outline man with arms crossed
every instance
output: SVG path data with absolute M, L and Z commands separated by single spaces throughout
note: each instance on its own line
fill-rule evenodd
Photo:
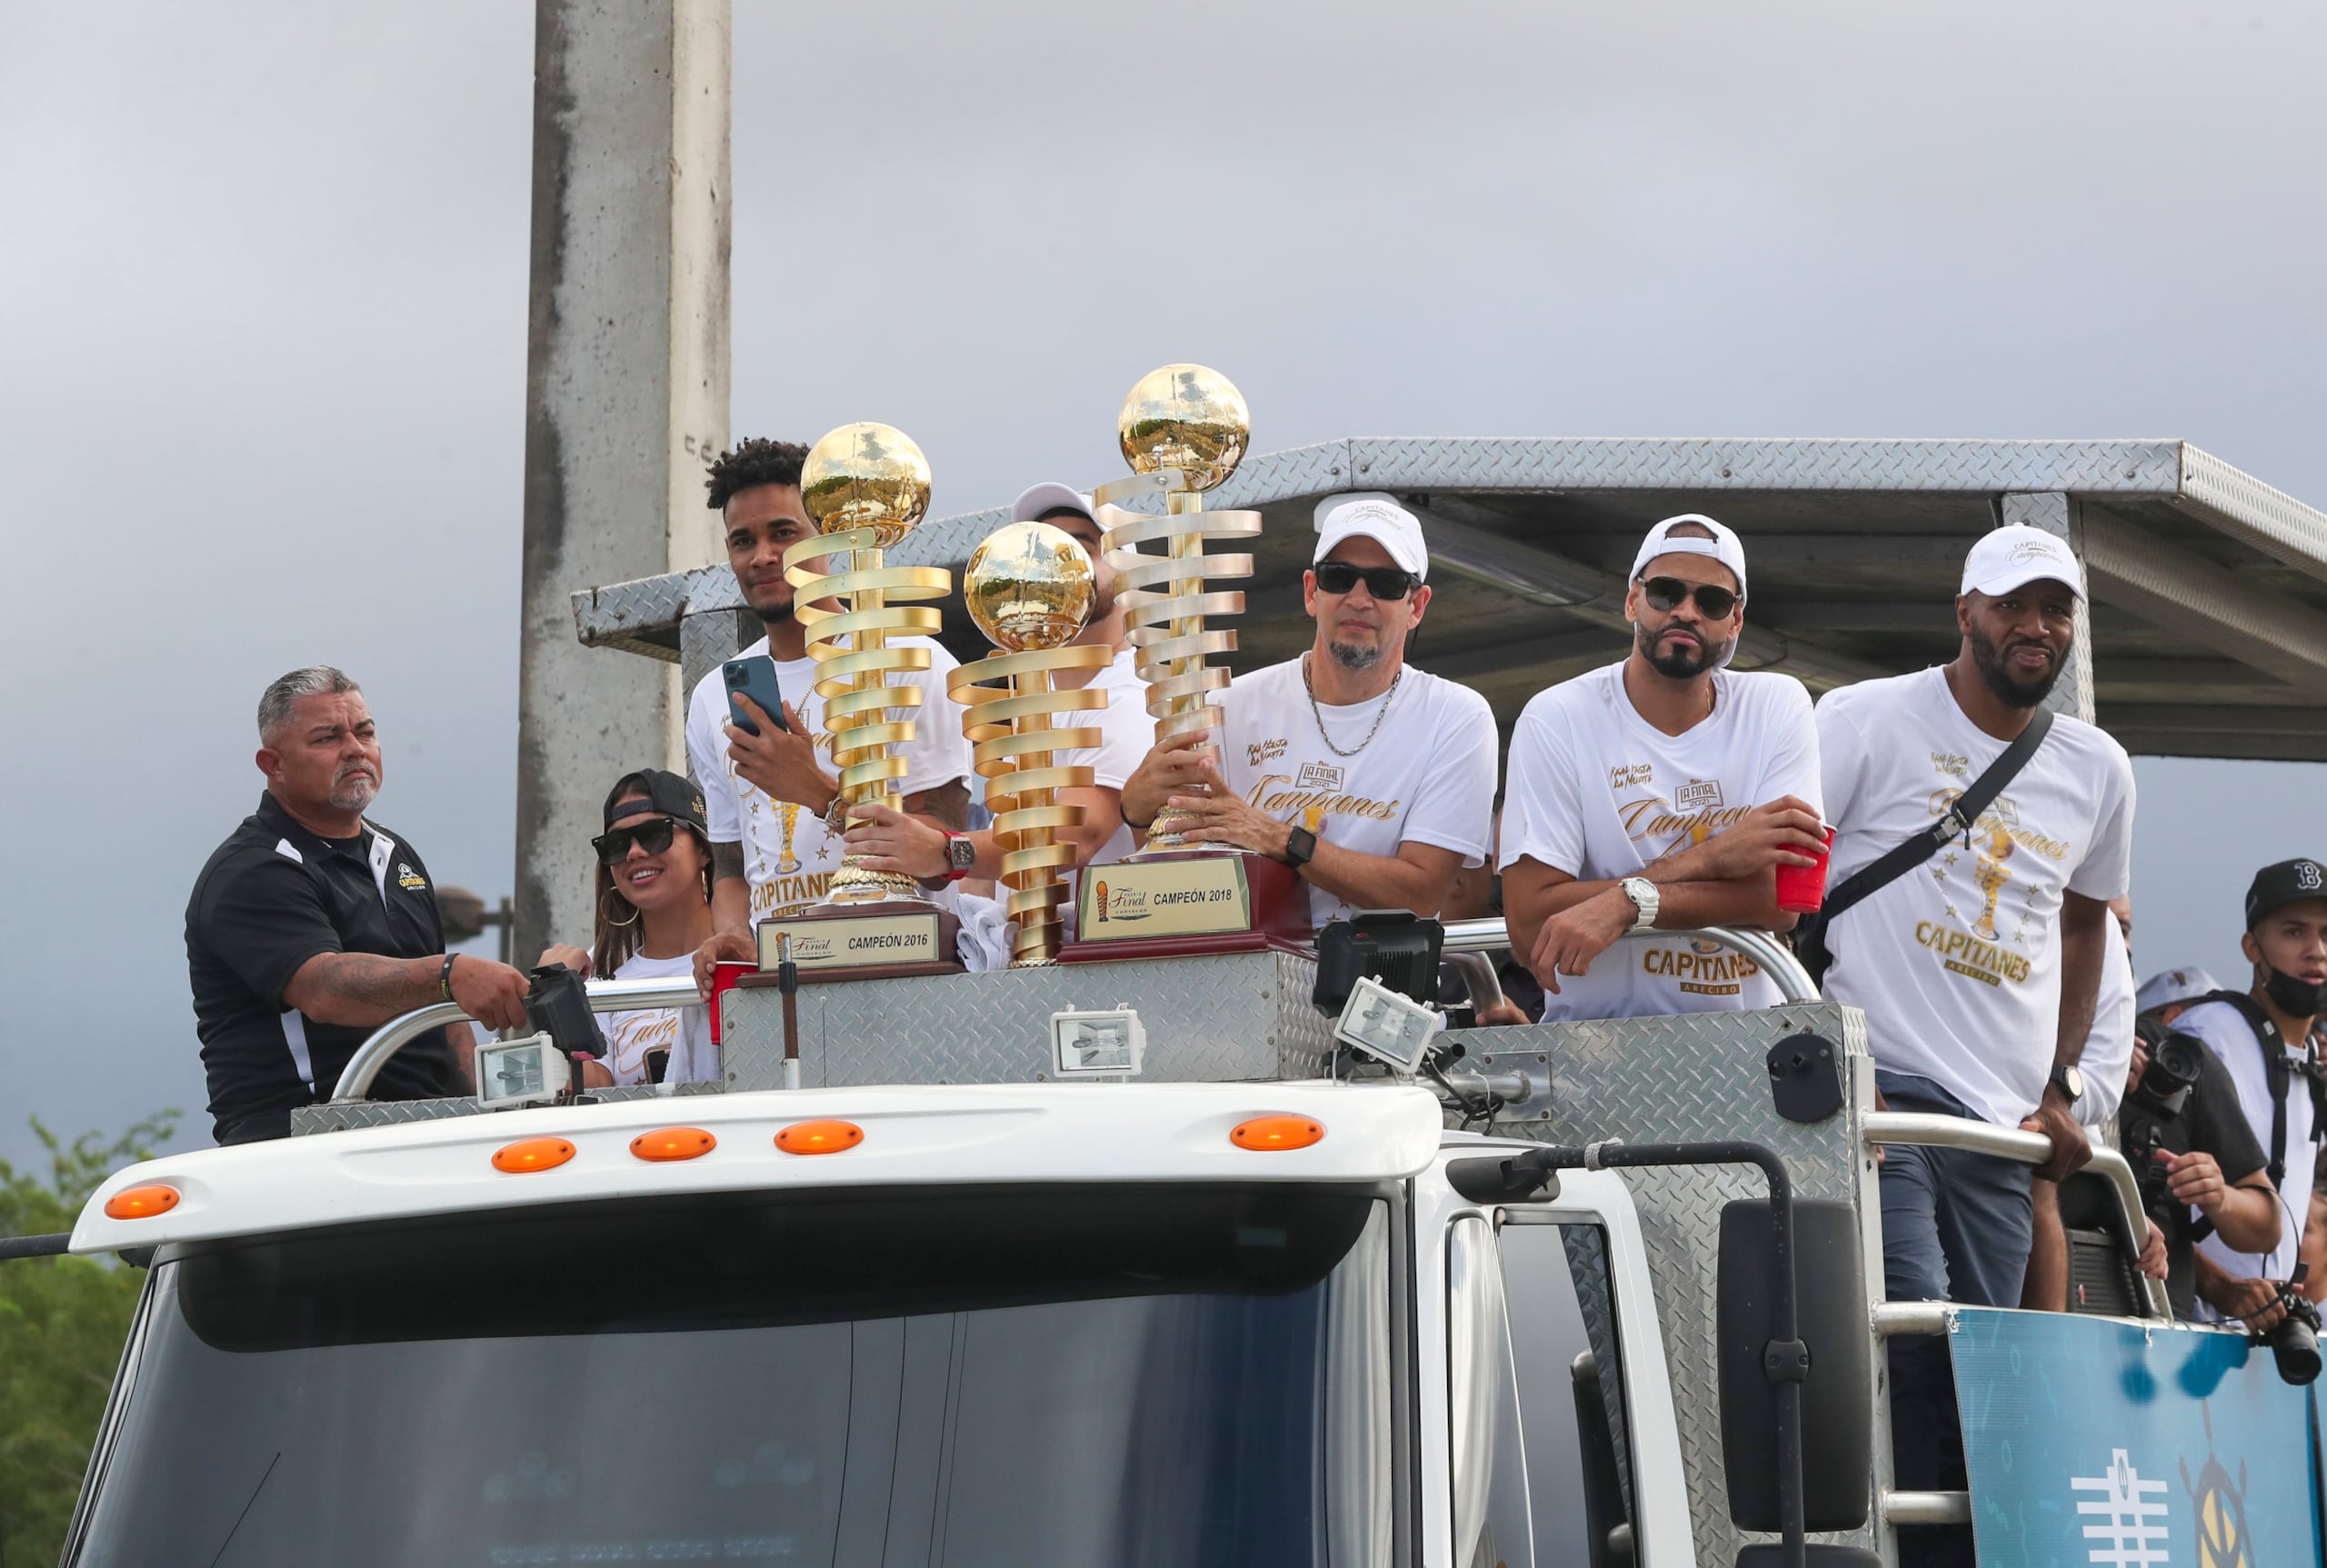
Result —
M 1692 514 L 1665 520 L 1649 531 L 1636 555 L 1625 604 L 1634 644 L 1626 659 L 1538 694 L 1522 714 L 1512 740 L 1503 841 L 1504 895 L 1513 948 L 1544 986 L 1544 1019 L 1614 1017 L 1767 1006 L 1783 1000 L 1774 984 L 1742 955 L 1684 940 L 1641 944 L 1593 965 L 1627 931 L 1723 924 L 1791 930 L 1796 917 L 1775 907 L 1774 867 L 1813 864 L 1820 845 L 1818 751 L 1811 700 L 1799 681 L 1782 674 L 1727 672 L 1743 623 L 1746 564 L 1737 535 L 1711 518 Z
M 2285 1316 L 2273 1299 L 2303 1254 L 2311 1184 L 2322 1137 L 2317 1057 L 2309 1042 L 2313 1024 L 2327 1008 L 2327 864 L 2307 857 L 2266 865 L 2254 875 L 2245 900 L 2246 930 L 2241 947 L 2252 966 L 2252 984 L 2242 1000 L 2222 993 L 2192 1004 L 2176 1018 L 2174 1028 L 2200 1038 L 2227 1070 L 2246 1121 L 2266 1156 L 2265 1171 L 2274 1190 L 2273 1215 L 2263 1237 L 2241 1239 L 2221 1226 L 2198 1243 L 2196 1292 L 2208 1309 L 2201 1316 L 2240 1319 L 2255 1332 L 2269 1332 Z M 2320 1279 L 2306 1278 L 2304 1290 L 2317 1299 Z
M 2024 765 L 1970 828 L 1829 923 L 1826 996 L 1863 1009 L 1881 1093 L 1892 1110 L 1962 1116 L 2044 1133 L 2053 1154 L 2037 1174 L 2057 1182 L 2091 1157 L 2074 1107 L 2084 1088 L 2078 1062 L 2088 1038 L 2111 927 L 2109 901 L 2128 894 L 2134 787 L 2127 754 L 2101 729 L 2059 715 Z M 2082 567 L 2062 542 L 2035 528 L 2014 524 L 1987 533 L 1969 552 L 1956 604 L 1961 646 L 1950 664 L 1830 691 L 1817 706 L 1826 814 L 1835 828 L 1829 888 L 1935 824 L 2026 728 L 2068 663 L 2083 584 Z M 1888 1297 L 2018 1306 L 2031 1244 L 2031 1170 L 2025 1164 L 1958 1150 L 1892 1146 L 1880 1169 Z M 1960 1441 L 1944 1340 L 1907 1336 L 1891 1342 L 1899 1485 L 1914 1489 L 1962 1487 Z M 1968 1561 L 1968 1533 L 1952 1529 L 1902 1533 L 1933 1562 Z
M 830 737 L 824 730 L 824 701 L 814 693 L 815 669 L 782 562 L 787 547 L 817 535 L 798 487 L 804 446 L 753 438 L 723 454 L 709 470 L 707 504 L 722 512 L 724 541 L 740 593 L 768 633 L 736 656 L 772 656 L 785 709 L 780 725 L 751 705 L 760 733 L 755 736 L 732 724 L 725 681 L 716 668 L 697 684 L 689 704 L 685 732 L 690 765 L 703 787 L 714 863 L 713 936 L 695 954 L 696 982 L 708 995 L 713 962 L 755 959 L 754 925 L 767 918 L 795 914 L 819 902 L 842 862 L 837 777 L 828 769 Z M 903 637 L 891 644 L 924 648 L 931 665 L 891 682 L 918 686 L 924 700 L 910 713 L 915 721 L 913 739 L 892 749 L 908 766 L 899 784 L 905 810 L 940 830 L 957 832 L 964 826 L 970 764 L 956 706 L 945 694 L 945 675 L 957 661 L 927 637 Z
M 1205 731 L 1157 744 L 1123 790 L 1124 819 L 1138 833 L 1167 804 L 1188 816 L 1187 836 L 1265 854 L 1294 865 L 1308 887 L 1313 925 L 1366 909 L 1401 909 L 1433 916 L 1443 906 L 1458 870 L 1483 864 L 1489 851 L 1498 737 L 1489 704 L 1474 692 L 1407 664 L 1404 646 L 1429 605 L 1428 559 L 1418 521 L 1386 494 L 1361 493 L 1320 503 L 1313 567 L 1304 575 L 1304 606 L 1317 624 L 1311 651 L 1239 678 L 1223 694 L 1217 755 Z
M 1094 596 L 1091 616 L 1070 645 L 1114 649 L 1114 662 L 1094 671 L 1063 672 L 1054 678 L 1058 689 L 1098 687 L 1109 697 L 1105 709 L 1059 714 L 1053 721 L 1062 727 L 1098 729 L 1103 739 L 1097 747 L 1063 750 L 1053 756 L 1056 766 L 1092 766 L 1094 786 L 1059 791 L 1058 802 L 1084 808 L 1080 826 L 1056 831 L 1076 846 L 1077 864 L 1104 864 L 1119 859 L 1136 846 L 1121 816 L 1121 790 L 1153 743 L 1154 723 L 1146 711 L 1147 684 L 1136 673 L 1115 573 L 1104 559 L 1095 510 L 1089 497 L 1061 483 L 1045 482 L 1023 492 L 1013 507 L 1012 521 L 1047 523 L 1074 537 L 1094 562 Z M 876 806 L 866 814 L 872 821 L 850 828 L 845 841 L 874 870 L 900 872 L 928 881 L 956 874 L 950 842 L 958 835 L 971 849 L 966 875 L 993 881 L 1000 875 L 1002 854 L 990 828 L 952 835 L 917 818 Z M 953 704 L 957 724 L 963 710 Z

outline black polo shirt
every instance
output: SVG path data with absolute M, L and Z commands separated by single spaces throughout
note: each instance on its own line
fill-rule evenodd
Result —
M 197 879 L 185 915 L 191 985 L 217 1141 L 225 1144 L 286 1135 L 294 1106 L 327 1100 L 348 1060 L 375 1027 L 322 1024 L 284 1005 L 283 993 L 302 964 L 319 954 L 349 952 L 407 958 L 439 954 L 445 950 L 435 891 L 418 854 L 370 823 L 352 840 L 328 841 L 305 829 L 268 795 L 214 854 Z M 403 1100 L 461 1093 L 450 1044 L 440 1033 L 414 1041 L 391 1058 L 371 1091 L 374 1098 Z

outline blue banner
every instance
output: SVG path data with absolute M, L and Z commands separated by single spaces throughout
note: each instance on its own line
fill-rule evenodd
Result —
M 2056 1568 L 2087 1564 L 2134 1568 L 2319 1568 L 2309 1391 L 2282 1383 L 2269 1352 L 2233 1333 L 2142 1325 L 2074 1315 L 1959 1308 L 1951 1342 L 1981 1568 Z

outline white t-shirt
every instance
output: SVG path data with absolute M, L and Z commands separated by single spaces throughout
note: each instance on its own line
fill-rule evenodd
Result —
M 1054 724 L 1099 729 L 1102 743 L 1094 748 L 1074 748 L 1056 754 L 1059 765 L 1087 765 L 1093 768 L 1094 786 L 1119 791 L 1154 744 L 1154 720 L 1146 711 L 1148 684 L 1136 674 L 1134 653 L 1126 649 L 1094 676 L 1090 688 L 1105 689 L 1109 701 L 1106 709 L 1056 714 Z M 1113 864 L 1134 851 L 1142 836 L 1121 824 L 1091 860 L 1090 864 Z
M 1792 794 L 1818 808 L 1821 793 L 1816 731 L 1810 698 L 1799 680 L 1774 673 L 1715 672 L 1712 714 L 1678 736 L 1664 734 L 1639 715 L 1623 684 L 1623 662 L 1546 689 L 1530 701 L 1514 728 L 1507 774 L 1502 850 L 1503 870 L 1524 857 L 1583 881 L 1622 879 L 1723 831 L 1755 806 Z M 1594 960 L 1587 975 L 1560 978 L 1561 991 L 1545 994 L 1545 1020 L 1624 1017 L 1777 1005 L 1783 999 L 1777 986 L 1750 961 L 1708 942 L 1677 935 L 1672 941 L 1623 942 Z
M 645 1054 L 654 1049 L 670 1052 L 664 1083 L 717 1080 L 721 1074 L 719 1055 L 710 1038 L 708 1010 L 703 1007 L 619 1011 L 606 1016 L 604 1031 L 610 1051 L 607 1064 L 619 1086 L 647 1082 Z M 641 953 L 634 954 L 616 968 L 612 977 L 624 980 L 672 979 L 693 976 L 694 954 L 654 959 Z
M 1871 1050 L 1879 1066 L 1934 1080 L 1989 1123 L 2014 1126 L 2036 1108 L 2052 1069 L 2058 1028 L 2061 975 L 2060 912 L 2066 891 L 2103 902 L 2128 892 L 2134 801 L 2132 772 L 2124 749 L 2099 728 L 2058 715 L 2042 745 L 1968 834 L 1855 905 L 1831 924 L 1825 995 L 1864 1010 Z M 1941 667 L 1829 691 L 1816 706 L 1827 820 L 1837 831 L 1829 869 L 1830 888 L 1938 819 L 2007 746 L 1973 724 L 1955 701 Z
M 1407 665 L 1393 690 L 1365 703 L 1312 708 L 1298 657 L 1239 678 L 1223 694 L 1222 771 L 1228 786 L 1267 816 L 1308 826 L 1318 837 L 1357 853 L 1389 858 L 1407 841 L 1454 851 L 1466 867 L 1483 864 L 1490 847 L 1499 736 L 1486 699 L 1467 688 Z M 1309 890 L 1313 925 L 1353 914 L 1354 907 L 1313 884 Z
M 794 914 L 820 901 L 842 860 L 844 846 L 814 811 L 777 800 L 734 774 L 724 729 L 731 713 L 724 680 L 715 667 L 697 684 L 690 702 L 685 733 L 690 765 L 704 789 L 709 837 L 715 843 L 742 843 L 751 893 L 753 922 Z M 924 637 L 908 637 L 892 645 L 926 648 L 931 654 L 931 668 L 894 677 L 890 684 L 917 685 L 924 694 L 919 708 L 888 710 L 891 720 L 910 716 L 915 724 L 913 738 L 893 749 L 908 765 L 897 786 L 900 797 L 971 777 L 969 747 L 962 727 L 963 705 L 946 696 L 946 675 L 957 663 L 942 646 Z M 821 765 L 832 773 L 831 737 L 823 728 L 825 703 L 814 690 L 815 661 L 806 657 L 775 663 L 779 692 L 815 738 Z M 735 656 L 765 655 L 769 644 L 764 636 Z
M 2099 1129 L 2116 1111 L 2126 1087 L 2134 1041 L 2136 982 L 2129 951 L 2112 918 L 2092 1024 L 2079 1064 L 2086 1087 L 2073 1108 L 2079 1122 L 2089 1129 Z
M 2304 1221 L 2307 1217 L 2317 1152 L 2310 1086 L 2301 1072 L 2290 1072 L 2286 1100 L 2285 1177 L 2280 1187 L 2281 1241 L 2269 1255 L 2234 1253 L 2213 1233 L 2197 1243 L 2200 1250 L 2234 1277 L 2286 1280 L 2295 1265 Z M 2178 1014 L 2172 1028 L 2199 1036 L 2231 1072 L 2244 1115 L 2266 1160 L 2271 1153 L 2274 1104 L 2270 1094 L 2262 1046 L 2240 1011 L 2227 1003 L 2202 1003 Z M 2220 1316 L 2201 1302 L 2201 1315 L 2213 1321 Z

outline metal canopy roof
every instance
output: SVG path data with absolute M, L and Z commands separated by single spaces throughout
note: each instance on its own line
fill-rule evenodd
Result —
M 1313 499 L 1351 488 L 1393 491 L 1424 519 L 1435 596 L 1413 653 L 1416 664 L 1487 695 L 1505 730 L 1535 691 L 1623 655 L 1623 577 L 1645 527 L 1675 512 L 1703 511 L 1735 527 L 1745 541 L 1751 574 L 1746 637 L 1736 667 L 1785 669 L 1816 689 L 1943 661 L 1956 647 L 1952 602 L 1965 550 L 2026 496 L 2064 519 L 2090 576 L 2097 717 L 2132 753 L 2327 761 L 2327 516 L 2183 442 L 1353 438 L 1251 456 L 1209 504 L 1259 508 L 1266 516 L 1233 664 L 1239 672 L 1288 657 L 1311 642 L 1298 574 L 1312 553 Z M 678 660 L 683 617 L 742 608 L 724 565 L 575 593 L 581 641 Z M 1007 515 L 1000 507 L 930 522 L 890 554 L 892 563 L 956 565 Z M 985 648 L 954 603 L 944 639 L 965 660 Z

